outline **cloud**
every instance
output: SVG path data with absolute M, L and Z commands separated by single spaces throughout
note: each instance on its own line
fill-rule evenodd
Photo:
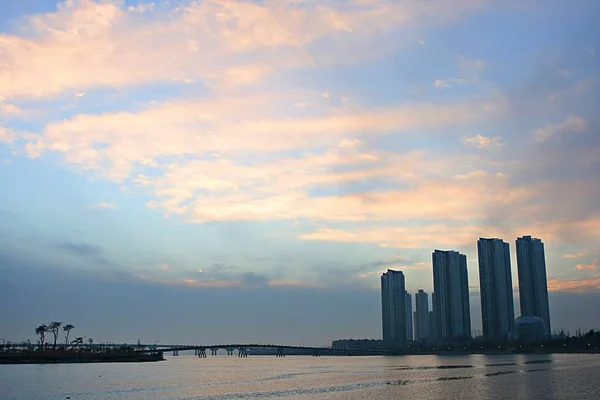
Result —
M 426 271 L 431 270 L 431 264 L 424 262 L 417 262 L 409 264 L 397 262 L 388 264 L 385 268 L 380 268 L 379 270 L 366 272 L 360 274 L 357 276 L 361 279 L 368 279 L 372 280 L 374 278 L 379 279 L 381 275 L 389 269 L 407 271 Z M 412 282 L 409 284 L 414 285 Z
M 235 192 L 218 194 L 219 201 L 214 201 L 215 197 L 207 195 L 195 196 L 195 191 L 186 191 L 176 190 L 166 193 L 169 197 L 162 202 L 163 207 L 177 214 L 189 214 L 190 221 L 201 222 L 220 220 L 264 220 L 304 218 L 317 220 L 346 221 L 391 220 L 451 218 L 463 220 L 485 216 L 485 207 L 503 206 L 527 200 L 531 194 L 526 188 L 509 188 L 504 177 L 483 173 L 479 175 L 453 179 L 442 179 L 438 181 L 416 182 L 406 189 L 341 195 L 322 196 L 314 197 L 296 185 L 304 182 L 300 174 L 298 182 L 286 175 L 286 182 L 281 180 L 270 182 L 265 192 L 259 190 L 256 194 Z M 336 180 L 343 179 L 345 175 L 306 176 L 307 182 L 318 183 L 318 179 Z M 495 186 L 486 186 L 479 183 L 483 179 L 494 182 Z M 357 173 L 357 177 L 368 177 L 369 169 Z M 224 185 L 228 182 L 210 182 L 210 184 Z
M 551 291 L 580 292 L 578 293 L 600 290 L 600 278 L 580 279 L 561 279 L 555 278 L 548 280 L 548 289 Z
M 438 88 L 446 88 L 450 85 L 443 80 L 436 80 L 434 84 L 435 87 Z
M 219 288 L 242 287 L 243 282 L 239 280 L 227 280 L 205 279 L 195 279 L 187 278 L 177 279 L 162 277 L 150 276 L 146 274 L 140 274 L 136 276 L 143 281 L 158 284 L 170 286 L 183 286 L 203 288 Z
M 294 117 L 282 117 L 277 114 L 287 102 L 296 103 L 295 95 L 255 95 L 251 96 L 230 96 L 214 100 L 167 103 L 136 112 L 120 112 L 95 115 L 81 114 L 70 119 L 48 124 L 43 133 L 29 142 L 26 147 L 30 155 L 38 156 L 47 151 L 64 152 L 66 162 L 93 171 L 102 171 L 110 179 L 121 181 L 130 175 L 136 163 L 167 157 L 213 153 L 268 152 L 324 146 L 360 135 L 377 135 L 464 124 L 497 114 L 501 109 L 484 110 L 490 103 L 462 103 L 441 105 L 430 103 L 405 104 L 372 109 L 343 110 L 335 111 L 325 108 L 317 114 Z
M 301 234 L 300 238 L 304 240 L 332 242 L 373 244 L 385 248 L 419 249 L 471 247 L 477 237 L 497 237 L 508 238 L 522 236 L 524 232 L 534 232 L 536 237 L 540 237 L 548 243 L 569 245 L 585 243 L 595 243 L 600 236 L 600 218 L 593 216 L 577 220 L 562 218 L 539 218 L 537 210 L 533 210 L 520 202 L 500 204 L 490 204 L 472 209 L 477 200 L 466 201 L 464 210 L 459 212 L 442 211 L 440 207 L 440 215 L 432 218 L 420 218 L 415 215 L 405 215 L 395 221 L 391 214 L 388 222 L 384 219 L 376 224 L 370 219 L 349 228 L 336 228 L 337 221 L 330 221 L 329 226 L 320 228 L 315 231 Z M 501 224 L 495 219 L 487 219 L 483 216 L 491 210 L 501 220 Z M 586 232 L 585 237 L 578 236 L 577 232 Z M 530 199 L 536 199 L 544 196 L 537 194 Z M 413 221 L 419 221 L 417 226 Z M 525 204 L 530 201 L 525 199 Z M 419 204 L 418 200 L 413 204 Z M 468 205 L 473 206 L 469 210 Z
M 81 243 L 67 242 L 59 245 L 59 248 L 81 256 L 94 256 L 98 255 L 103 252 L 102 248 L 98 246 L 92 245 L 85 243 Z
M 359 228 L 351 231 L 339 229 L 323 228 L 311 233 L 301 235 L 301 239 L 315 241 L 343 242 L 354 243 L 371 243 L 386 248 L 390 247 L 406 249 L 414 249 L 438 247 L 448 247 L 465 246 L 473 243 L 474 239 L 486 232 L 485 227 L 465 226 L 451 226 L 443 224 L 431 224 L 422 226 L 417 229 L 410 226 L 392 226 Z M 486 230 L 492 232 L 493 230 Z
M 565 78 L 570 79 L 572 76 L 572 72 L 568 70 L 564 69 L 560 69 L 555 72 L 559 75 L 560 75 Z
M 472 59 L 462 56 L 459 59 L 459 64 L 462 71 L 463 75 L 467 78 L 473 79 L 478 77 L 485 68 L 485 62 L 480 59 Z
M 583 118 L 575 116 L 569 115 L 565 121 L 559 124 L 549 124 L 544 128 L 537 130 L 533 133 L 534 139 L 539 142 L 544 142 L 550 140 L 554 136 L 567 133 L 574 132 L 579 132 L 587 130 L 587 123 Z
M 14 141 L 16 137 L 15 133 L 10 129 L 0 126 L 0 143 L 6 143 L 6 144 L 10 143 Z
M 566 254 L 565 253 L 564 258 L 571 259 L 579 258 L 583 257 L 588 253 L 578 253 L 574 254 Z
M 231 288 L 235 287 L 243 289 L 250 289 L 286 287 L 292 287 L 317 288 L 323 286 L 309 281 L 289 279 L 280 279 L 271 277 L 253 272 L 235 273 L 212 273 L 209 271 L 202 271 L 200 277 L 173 277 L 174 272 L 171 268 L 168 275 L 163 273 L 165 270 L 160 268 L 156 269 L 135 268 L 143 272 L 135 276 L 142 281 L 171 286 L 183 286 L 201 288 Z
M 65 90 L 110 87 L 116 88 L 160 82 L 172 82 L 177 79 L 196 79 L 226 87 L 250 84 L 271 71 L 325 63 L 355 60 L 361 54 L 378 54 L 384 46 L 374 46 L 379 37 L 426 23 L 433 24 L 446 22 L 480 7 L 482 2 L 456 0 L 451 10 L 443 0 L 430 1 L 427 5 L 415 0 L 399 3 L 377 0 L 355 3 L 320 2 L 316 3 L 224 1 L 185 2 L 155 11 L 151 2 L 127 7 L 121 2 L 82 0 L 70 0 L 58 3 L 56 11 L 27 17 L 21 27 L 22 34 L 4 34 L 0 36 L 0 54 L 4 54 L 0 82 L 0 92 L 7 98 L 56 96 Z M 328 46 L 317 46 L 313 43 L 326 38 L 331 40 Z M 242 59 L 261 60 L 246 62 L 236 55 L 241 53 L 248 55 Z
M 144 13 L 155 10 L 155 3 L 141 3 L 136 6 L 128 6 L 127 9 L 128 11 L 138 13 Z
M 502 138 L 498 136 L 491 137 L 478 134 L 478 135 L 471 137 L 467 137 L 463 139 L 464 143 L 470 146 L 481 148 L 489 148 L 503 146 L 504 144 Z
M 245 286 L 258 287 L 267 285 L 269 283 L 269 279 L 265 276 L 251 272 L 250 272 L 243 274 L 242 278 L 243 280 L 242 281 Z
M 585 270 L 592 271 L 600 268 L 600 260 L 597 259 L 590 263 L 586 264 L 577 264 L 576 267 L 577 270 Z
M 116 205 L 114 203 L 104 202 L 99 202 L 101 203 L 97 203 L 90 206 L 90 208 L 95 209 L 112 209 L 116 208 Z
M 592 57 L 594 57 L 596 54 L 595 48 L 592 46 L 585 46 L 584 50 Z
M 7 116 L 15 116 L 23 114 L 23 110 L 22 110 L 18 107 L 12 104 L 5 102 L 1 96 L 0 97 L 0 116 L 4 115 Z

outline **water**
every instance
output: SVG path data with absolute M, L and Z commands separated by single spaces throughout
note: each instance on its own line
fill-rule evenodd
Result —
M 470 398 L 487 399 L 600 399 L 600 355 L 501 355 L 373 357 L 314 357 L 288 356 L 284 358 L 251 356 L 246 359 L 225 356 L 209 357 L 204 359 L 183 355 L 158 363 L 126 364 L 0 365 L 0 399 L 5 400 L 60 400 L 69 397 L 73 400 L 128 400 L 139 399 L 200 400 L 207 399 L 228 400 L 254 398 L 263 399 L 397 399 L 425 400 Z

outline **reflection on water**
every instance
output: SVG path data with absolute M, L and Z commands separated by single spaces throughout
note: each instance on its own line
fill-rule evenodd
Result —
M 471 365 L 443 365 L 439 366 L 402 366 L 395 369 L 400 370 L 419 370 L 440 369 L 456 369 L 473 368 L 473 366 Z
M 524 364 L 535 364 L 546 363 L 550 363 L 553 361 L 551 360 L 533 360 L 529 361 L 525 361 Z
M 415 356 L 395 357 L 287 357 L 283 359 L 272 357 L 251 357 L 245 360 L 234 357 L 216 357 L 201 359 L 185 356 L 169 358 L 166 362 L 147 364 L 122 364 L 0 365 L 0 400 L 40 399 L 62 399 L 113 400 L 154 399 L 183 400 L 268 398 L 273 399 L 360 399 L 365 398 L 380 400 L 392 398 L 418 400 L 466 398 L 521 399 L 563 399 L 600 398 L 600 387 L 595 382 L 600 381 L 600 356 L 588 355 Z
M 538 369 L 520 369 L 504 370 L 479 374 L 475 373 L 473 375 L 463 376 L 444 376 L 436 378 L 424 378 L 417 380 L 405 380 L 389 381 L 385 384 L 404 385 L 441 381 L 463 380 L 477 378 L 483 378 L 521 373 L 547 371 L 551 369 L 547 368 L 540 368 Z M 403 366 L 395 369 L 400 370 L 431 370 L 435 369 L 439 370 L 466 369 L 476 368 L 476 365 L 441 365 L 437 366 Z M 487 370 L 496 367 L 517 367 L 520 365 L 539 364 L 552 363 L 552 359 L 544 359 L 542 360 L 528 360 L 521 363 L 501 363 L 485 364 L 479 367 Z

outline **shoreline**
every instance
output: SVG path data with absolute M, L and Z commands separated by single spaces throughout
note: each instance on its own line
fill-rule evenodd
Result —
M 136 363 L 164 361 L 165 359 L 162 352 L 152 353 L 122 352 L 91 353 L 81 352 L 51 352 L 53 351 L 42 352 L 34 351 L 36 352 L 14 353 L 0 353 L 0 365 L 37 364 L 85 363 Z M 539 351 L 539 349 L 532 351 L 517 351 L 505 349 L 507 350 L 498 350 L 480 351 L 464 350 L 409 353 L 398 352 L 397 354 L 392 354 L 384 355 L 384 357 L 413 356 L 466 356 L 479 354 L 488 356 L 501 355 L 515 355 L 519 354 L 532 355 L 571 354 L 578 354 L 599 355 L 600 351 L 562 351 L 558 349 Z M 335 357 L 350 357 L 358 355 L 337 355 Z M 269 356 L 272 354 L 254 354 L 260 357 Z M 291 356 L 295 354 L 287 354 Z
M 97 353 L 75 352 L 61 352 L 47 351 L 41 352 L 37 351 L 35 352 L 13 353 L 0 353 L 0 364 L 46 364 L 69 363 L 102 363 L 125 362 L 155 362 L 164 360 L 163 353 L 161 352 L 147 354 L 131 352 L 115 352 Z

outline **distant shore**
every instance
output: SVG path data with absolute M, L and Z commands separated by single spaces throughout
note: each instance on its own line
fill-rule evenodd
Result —
M 500 355 L 523 354 L 543 355 L 544 354 L 600 354 L 600 351 L 593 349 L 592 350 L 586 349 L 558 349 L 560 348 L 542 349 L 537 348 L 535 349 L 523 349 L 519 350 L 515 349 L 501 349 L 495 350 L 491 349 L 477 350 L 442 350 L 432 351 L 410 352 L 399 352 L 395 354 L 390 354 L 395 356 L 404 355 L 410 356 L 419 355 L 435 355 L 442 356 L 449 355 L 447 356 L 456 355 L 471 355 L 475 354 L 488 355 Z
M 162 352 L 152 353 L 147 354 L 134 352 L 101 352 L 97 353 L 64 351 L 29 351 L 31 352 L 7 353 L 0 353 L 0 364 L 43 364 L 66 363 L 100 363 L 123 362 L 154 362 L 164 360 Z

